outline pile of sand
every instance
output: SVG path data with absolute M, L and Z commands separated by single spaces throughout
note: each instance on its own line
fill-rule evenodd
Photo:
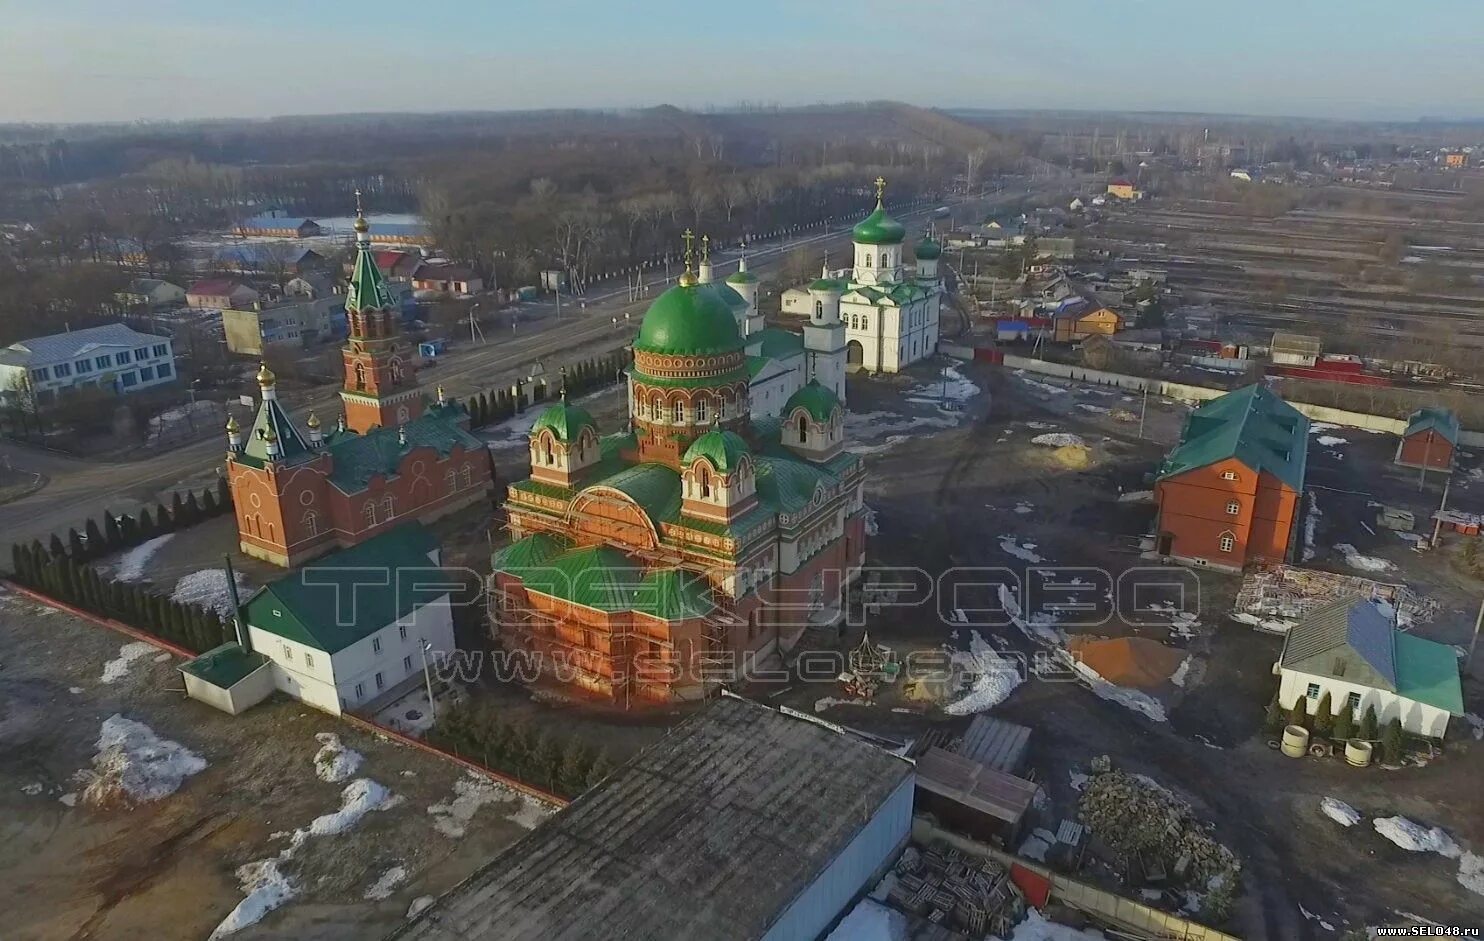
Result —
M 1168 684 L 1185 657 L 1184 653 L 1147 638 L 1133 637 L 1102 639 L 1074 636 L 1068 642 L 1068 649 L 1088 667 L 1109 682 L 1118 686 L 1140 689 L 1158 689 Z

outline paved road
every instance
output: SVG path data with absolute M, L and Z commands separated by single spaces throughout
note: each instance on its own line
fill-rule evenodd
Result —
M 15 468 L 47 475 L 51 482 L 41 491 L 0 507 L 0 532 L 9 540 L 40 538 L 81 526 L 105 507 L 115 512 L 129 512 L 155 503 L 181 486 L 203 487 L 213 482 L 224 459 L 224 440 L 215 436 L 144 459 L 122 463 L 94 462 L 0 440 L 0 458 L 8 457 Z M 553 372 L 557 363 L 577 360 L 628 344 L 636 333 L 643 310 L 668 284 L 663 272 L 650 275 L 645 296 L 630 302 L 627 287 L 599 288 L 576 304 L 566 301 L 558 318 L 553 305 L 533 305 L 511 333 L 504 332 L 509 322 L 504 315 L 497 318 L 501 326 L 486 329 L 486 344 L 466 345 L 419 372 L 426 390 L 441 384 L 450 396 L 460 397 L 524 379 L 538 360 Z M 842 226 L 749 251 L 749 268 L 761 275 L 777 268 L 801 246 L 821 257 L 827 249 L 838 259 L 846 259 L 850 225 Z M 958 201 L 954 211 L 962 218 L 1033 196 L 1044 200 L 1067 192 L 1070 181 L 1037 183 L 1032 191 L 1017 187 L 989 197 Z M 314 408 L 324 418 L 338 413 L 338 397 L 328 390 L 311 399 L 288 403 L 301 418 Z M 736 252 L 713 254 L 718 279 L 736 270 Z M 919 222 L 931 214 L 933 207 L 899 214 L 900 219 Z M 8 556 L 0 559 L 0 568 L 8 567 Z

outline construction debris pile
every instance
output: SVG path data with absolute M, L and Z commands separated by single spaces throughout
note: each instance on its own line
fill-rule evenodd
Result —
M 1006 938 L 1024 913 L 1024 898 L 1005 867 L 992 860 L 973 856 L 940 842 L 922 851 L 910 846 L 905 849 L 894 870 L 894 880 L 888 896 L 893 905 L 902 910 L 925 918 L 933 924 L 960 929 L 971 937 L 978 938 L 989 932 Z
M 1361 577 L 1337 574 L 1280 564 L 1266 564 L 1251 570 L 1245 577 L 1234 604 L 1232 619 L 1272 633 L 1285 633 L 1312 610 L 1346 597 L 1352 597 L 1388 603 L 1396 610 L 1398 625 L 1403 627 L 1430 620 L 1437 611 L 1437 602 L 1419 596 L 1405 585 L 1379 582 Z
M 1234 897 L 1240 886 L 1241 864 L 1233 852 L 1212 837 L 1209 826 L 1196 819 L 1189 804 L 1147 777 L 1114 770 L 1105 756 L 1097 760 L 1079 802 L 1078 814 L 1100 843 L 1121 861 L 1130 885 L 1161 885 L 1168 882 L 1186 886 L 1189 894 L 1200 900 L 1200 915 L 1216 923 L 1228 917 Z

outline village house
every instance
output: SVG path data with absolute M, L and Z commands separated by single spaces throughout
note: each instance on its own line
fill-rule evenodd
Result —
M 444 294 L 461 295 L 478 293 L 484 289 L 484 282 L 472 269 L 453 265 L 424 263 L 417 267 L 411 278 L 414 290 L 432 291 Z
M 186 302 L 189 307 L 201 309 L 238 309 L 249 308 L 261 299 L 259 293 L 249 286 L 230 278 L 214 278 L 197 281 L 190 285 L 186 293 Z
M 1455 452 L 1459 439 L 1460 427 L 1457 415 L 1447 408 L 1425 407 L 1412 412 L 1397 448 L 1393 463 L 1403 467 L 1452 472 Z
M 1292 556 L 1299 531 L 1300 505 L 1304 489 L 1309 422 L 1303 415 L 1257 383 L 1206 402 L 1188 416 L 1180 441 L 1161 465 L 1155 486 L 1157 550 L 1159 554 L 1185 563 L 1236 571 L 1255 560 L 1286 561 Z
M 423 263 L 422 255 L 417 252 L 394 250 L 382 250 L 374 253 L 374 259 L 377 266 L 390 281 L 410 281 L 413 275 Z
M 1142 199 L 1144 194 L 1133 182 L 1125 179 L 1116 179 L 1107 183 L 1106 195 L 1123 200 L 1135 200 Z
M 21 341 L 0 351 L 0 396 L 11 403 L 28 399 L 34 404 L 45 404 L 79 389 L 94 389 L 116 393 L 135 393 L 177 380 L 172 339 L 138 332 L 120 322 Z
M 260 357 L 274 347 L 307 345 L 319 337 L 330 335 L 332 314 L 341 306 L 342 297 L 332 294 L 324 297 L 293 300 L 267 305 L 256 303 L 244 309 L 231 308 L 222 310 L 222 323 L 225 342 L 229 351 L 239 355 Z
M 1275 332 L 1270 345 L 1270 356 L 1273 364 L 1310 368 L 1314 367 L 1319 358 L 1322 348 L 1320 338 L 1313 336 L 1281 332 Z
M 1327 694 L 1333 714 L 1347 709 L 1357 721 L 1371 708 L 1382 726 L 1398 717 L 1405 732 L 1437 739 L 1444 738 L 1450 716 L 1464 715 L 1457 656 L 1453 648 L 1396 629 L 1391 607 L 1351 597 L 1314 610 L 1288 631 L 1277 667 L 1280 676 L 1279 705 L 1288 710 L 1301 701 L 1310 716 L 1316 713 Z
M 1077 308 L 1058 312 L 1053 317 L 1053 341 L 1065 343 L 1077 342 L 1092 336 L 1111 336 L 1123 328 L 1123 318 L 1118 313 L 1105 306 L 1082 305 Z
M 141 278 L 131 281 L 127 287 L 116 296 L 119 302 L 130 307 L 147 307 L 152 309 L 178 306 L 186 303 L 186 291 L 181 287 L 165 280 L 150 278 Z

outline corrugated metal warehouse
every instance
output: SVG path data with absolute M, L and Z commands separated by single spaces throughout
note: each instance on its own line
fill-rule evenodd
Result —
M 894 860 L 910 836 L 915 776 L 911 762 L 865 742 L 838 727 L 727 695 L 681 725 L 480 869 L 390 938 L 424 941 L 555 941 L 596 937 L 688 941 L 814 941 Z

